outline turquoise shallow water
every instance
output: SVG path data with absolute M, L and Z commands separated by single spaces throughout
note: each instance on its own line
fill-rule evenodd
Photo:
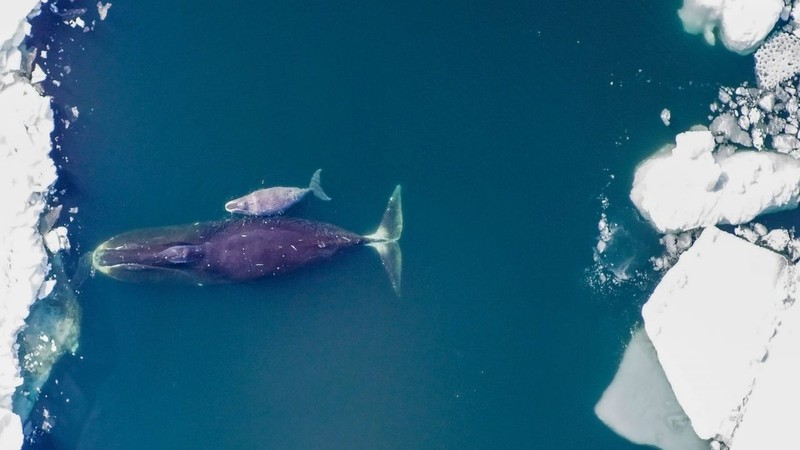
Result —
M 626 195 L 635 163 L 691 124 L 704 121 L 719 84 L 733 84 L 752 77 L 751 62 L 685 34 L 675 13 L 679 2 L 598 1 L 585 4 L 422 2 L 244 2 L 232 7 L 209 2 L 148 2 L 114 3 L 107 20 L 85 35 L 43 15 L 34 42 L 65 49 L 45 63 L 49 70 L 72 69 L 57 87 L 45 82 L 60 114 L 76 104 L 81 112 L 77 122 L 60 132 L 63 202 L 80 208 L 72 229 L 80 253 L 129 229 L 223 219 L 225 201 L 262 185 L 304 185 L 317 167 L 332 202 L 308 201 L 293 213 L 361 232 L 372 232 L 395 183 L 404 185 L 404 297 L 396 299 L 375 255 L 365 248 L 280 281 L 201 288 L 123 283 L 98 275 L 83 286 L 80 298 L 84 316 L 80 351 L 58 364 L 40 407 L 54 416 L 54 430 L 36 437 L 30 448 L 456 448 L 615 449 L 634 448 L 595 419 L 592 408 L 613 375 L 647 289 L 625 288 L 610 295 L 587 288 L 585 279 L 597 233 L 601 193 L 644 237 L 653 237 L 630 213 Z M 658 117 L 663 107 L 672 109 L 673 125 L 666 129 Z

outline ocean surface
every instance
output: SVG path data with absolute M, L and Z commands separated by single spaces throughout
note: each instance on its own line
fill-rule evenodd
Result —
M 659 275 L 649 272 L 646 259 L 658 251 L 657 237 L 636 215 L 627 195 L 636 163 L 695 123 L 705 123 L 718 87 L 753 79 L 751 57 L 740 57 L 685 33 L 677 16 L 679 1 L 601 0 L 590 2 L 499 1 L 252 2 L 158 1 L 115 2 L 102 23 L 92 2 L 57 0 L 60 9 L 88 7 L 84 21 L 98 20 L 92 32 L 71 28 L 49 9 L 34 21 L 33 45 L 51 47 L 44 65 L 51 77 L 43 86 L 54 98 L 58 126 L 59 202 L 79 209 L 72 222 L 73 260 L 110 237 L 131 229 L 224 219 L 224 202 L 265 185 L 305 186 L 314 170 L 322 167 L 322 185 L 334 201 L 309 199 L 290 214 L 333 223 L 360 233 L 372 233 L 395 184 L 404 186 L 403 295 L 397 299 L 375 253 L 366 247 L 280 280 L 207 287 L 126 283 L 98 275 L 84 282 L 78 298 L 84 314 L 79 351 L 58 362 L 33 417 L 53 429 L 33 433 L 28 449 L 507 448 L 546 449 L 635 449 L 596 418 L 592 409 L 613 376 L 642 306 Z M 630 232 L 630 244 L 613 257 L 636 260 L 643 275 L 615 287 L 590 283 L 596 273 L 592 255 L 603 210 Z M 673 124 L 667 128 L 658 116 L 669 107 Z

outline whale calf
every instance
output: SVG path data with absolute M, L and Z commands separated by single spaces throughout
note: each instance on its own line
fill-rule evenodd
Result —
M 101 244 L 92 254 L 92 265 L 98 271 L 114 278 L 129 281 L 151 281 L 164 280 L 183 281 L 201 285 L 206 284 L 245 281 L 284 275 L 329 258 L 340 251 L 360 246 L 370 246 L 377 250 L 396 293 L 400 294 L 402 256 L 398 241 L 402 233 L 403 223 L 401 201 L 401 188 L 398 184 L 389 200 L 378 229 L 370 235 L 360 235 L 330 224 L 303 219 L 282 217 L 246 217 L 218 222 L 205 222 L 182 226 L 163 227 L 132 231 L 118 235 Z
M 321 168 L 314 172 L 307 188 L 287 187 L 282 186 L 260 189 L 226 203 L 225 208 L 228 212 L 257 216 L 270 216 L 282 213 L 301 200 L 311 191 L 319 199 L 326 201 L 331 200 L 322 189 L 320 182 Z

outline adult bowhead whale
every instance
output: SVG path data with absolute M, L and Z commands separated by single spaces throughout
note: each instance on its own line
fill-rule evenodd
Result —
M 401 189 L 398 184 L 390 198 L 381 222 L 375 233 L 363 236 L 329 224 L 296 218 L 276 217 L 248 217 L 240 219 L 137 230 L 118 235 L 101 244 L 92 254 L 92 265 L 96 270 L 119 280 L 136 281 L 177 280 L 201 285 L 215 283 L 238 282 L 282 275 L 330 257 L 343 249 L 366 245 L 377 249 L 396 294 L 400 295 L 402 256 L 398 241 L 402 233 L 403 223 L 401 203 Z

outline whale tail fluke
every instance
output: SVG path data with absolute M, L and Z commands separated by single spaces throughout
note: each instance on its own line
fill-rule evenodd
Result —
M 368 245 L 376 249 L 386 270 L 395 293 L 400 297 L 401 287 L 402 263 L 402 253 L 398 242 L 401 236 L 403 227 L 403 223 L 401 199 L 401 186 L 398 184 L 389 200 L 381 222 L 377 230 L 372 234 L 365 236 L 368 241 Z
M 309 188 L 317 198 L 326 201 L 330 201 L 331 199 L 324 191 L 321 186 L 320 176 L 321 172 L 321 169 L 317 169 L 312 176 L 309 186 Z

